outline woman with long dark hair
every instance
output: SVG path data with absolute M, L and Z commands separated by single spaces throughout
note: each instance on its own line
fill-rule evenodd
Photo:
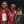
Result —
M 0 24 L 7 24 L 8 19 L 7 21 L 7 19 L 9 11 L 9 9 L 7 7 L 7 2 L 2 2 L 2 8 L 0 8 Z
M 16 21 L 15 17 L 16 15 L 15 4 L 11 4 L 10 7 L 9 17 L 8 24 L 16 24 Z

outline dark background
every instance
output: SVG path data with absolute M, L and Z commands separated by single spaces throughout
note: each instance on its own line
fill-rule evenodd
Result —
M 24 0 L 0 0 L 0 5 L 2 1 L 6 1 L 12 3 L 14 3 L 15 2 L 18 7 L 21 6 L 23 7 L 24 5 Z
M 21 6 L 22 8 L 23 6 L 23 14 L 24 12 L 24 0 L 0 0 L 0 8 L 1 6 L 1 2 L 3 1 L 7 1 L 9 4 L 14 3 L 16 4 L 17 8 Z

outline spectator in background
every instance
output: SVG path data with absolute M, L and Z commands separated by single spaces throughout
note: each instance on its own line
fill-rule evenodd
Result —
M 22 14 L 22 11 L 19 7 L 17 10 L 17 24 L 21 24 L 20 21 L 21 19 L 20 18 Z
M 19 7 L 17 10 L 17 15 L 22 15 L 22 11 Z
M 2 2 L 2 8 L 0 8 L 0 24 L 7 24 L 7 19 L 9 11 L 9 9 L 7 7 L 7 2 Z
M 24 14 L 22 14 L 20 18 L 20 23 L 23 24 L 24 24 Z M 22 9 L 24 8 L 20 7 L 21 10 L 24 10 Z

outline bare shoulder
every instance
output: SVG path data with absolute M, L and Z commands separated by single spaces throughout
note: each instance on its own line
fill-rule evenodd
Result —
M 14 10 L 15 13 L 18 11 Z

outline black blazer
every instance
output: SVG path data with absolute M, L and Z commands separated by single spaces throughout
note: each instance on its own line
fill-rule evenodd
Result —
M 20 19 L 21 19 L 20 23 L 21 21 L 21 24 L 24 24 L 24 15 L 22 15 Z

